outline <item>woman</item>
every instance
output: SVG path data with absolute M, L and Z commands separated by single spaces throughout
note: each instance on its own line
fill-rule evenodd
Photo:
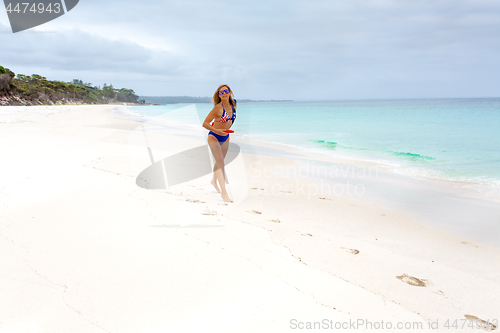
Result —
M 218 87 L 213 96 L 214 107 L 210 112 L 203 123 L 203 127 L 210 131 L 208 135 L 208 143 L 216 162 L 213 169 L 214 173 L 211 183 L 220 194 L 225 202 L 232 202 L 228 195 L 225 184 L 224 159 L 227 153 L 229 144 L 229 134 L 223 131 L 229 129 L 236 117 L 236 105 L 233 94 L 229 86 L 225 84 Z M 214 119 L 213 126 L 209 123 Z M 217 180 L 220 186 L 220 190 L 217 184 Z

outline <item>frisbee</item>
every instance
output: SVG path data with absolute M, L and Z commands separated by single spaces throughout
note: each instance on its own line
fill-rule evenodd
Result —
M 225 133 L 234 133 L 234 131 L 232 130 L 224 130 Z

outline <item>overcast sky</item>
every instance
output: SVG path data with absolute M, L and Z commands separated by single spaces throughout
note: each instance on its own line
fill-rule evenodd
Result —
M 0 65 L 22 74 L 39 74 L 55 80 L 70 81 L 75 78 L 98 85 L 105 83 L 133 89 L 140 95 L 171 95 L 211 96 L 219 83 L 229 83 L 237 98 L 266 99 L 351 99 L 469 97 L 500 97 L 500 0 L 265 0 L 241 1 L 179 0 L 173 1 L 81 0 L 75 8 L 60 18 L 24 32 L 12 34 L 6 12 L 0 10 Z

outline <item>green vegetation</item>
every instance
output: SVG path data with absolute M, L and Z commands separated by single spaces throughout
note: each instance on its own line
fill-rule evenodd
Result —
M 117 102 L 134 103 L 140 103 L 139 98 L 132 89 L 123 88 L 117 89 L 110 85 L 104 84 L 103 88 L 94 86 L 90 83 L 85 83 L 81 80 L 75 79 L 71 82 L 54 81 L 48 80 L 43 76 L 36 74 L 32 74 L 31 76 L 20 74 L 16 76 L 11 71 L 0 66 L 0 73 L 4 74 L 8 72 L 11 78 L 7 94 L 16 96 L 15 100 L 27 105 L 46 104 L 64 104 L 68 103 L 89 104 L 104 104 Z
M 84 83 L 80 80 L 74 79 L 72 83 L 68 83 L 60 81 L 49 81 L 46 78 L 36 74 L 29 76 L 18 74 L 13 83 L 17 91 L 30 100 L 40 99 L 42 102 L 47 99 L 52 100 L 65 99 L 78 100 L 88 104 L 93 103 L 106 103 L 119 102 L 138 103 L 138 97 L 133 90 L 124 88 L 120 89 L 116 89 L 111 85 L 105 85 L 102 89 L 93 86 L 89 83 Z

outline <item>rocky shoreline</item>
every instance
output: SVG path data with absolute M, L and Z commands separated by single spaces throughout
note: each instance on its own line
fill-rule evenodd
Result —
M 46 105 L 72 105 L 95 104 L 107 104 L 105 103 L 89 103 L 82 100 L 76 99 L 68 99 L 64 98 L 60 99 L 40 98 L 33 100 L 31 100 L 24 98 L 19 94 L 11 93 L 5 93 L 2 95 L 0 95 L 0 106 L 23 106 Z

